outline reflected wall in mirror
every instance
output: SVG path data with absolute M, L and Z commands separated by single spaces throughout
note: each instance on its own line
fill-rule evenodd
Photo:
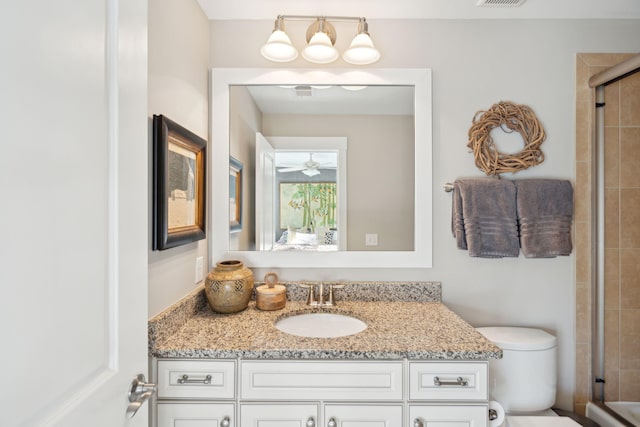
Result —
M 213 106 L 212 131 L 215 154 L 213 162 L 213 203 L 221 200 L 224 187 L 215 184 L 220 156 L 232 156 L 244 163 L 242 232 L 223 236 L 214 229 L 212 248 L 213 262 L 219 256 L 240 258 L 253 267 L 324 266 L 327 261 L 350 267 L 367 266 L 429 267 L 431 263 L 431 101 L 429 69 L 351 71 L 220 69 L 212 72 Z M 213 222 L 216 227 L 216 212 L 230 211 L 213 208 Z M 338 157 L 335 161 L 322 157 L 332 153 Z M 284 155 L 299 156 L 279 160 Z M 378 245 L 371 245 L 372 234 Z

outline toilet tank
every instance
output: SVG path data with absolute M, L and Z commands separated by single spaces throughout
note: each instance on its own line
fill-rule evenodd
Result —
M 547 410 L 555 403 L 556 393 L 556 371 L 557 367 L 556 354 L 557 341 L 555 336 L 539 329 L 519 327 L 483 327 L 476 330 L 503 350 L 503 358 L 489 361 L 490 394 L 491 399 L 499 402 L 507 413 L 533 413 Z

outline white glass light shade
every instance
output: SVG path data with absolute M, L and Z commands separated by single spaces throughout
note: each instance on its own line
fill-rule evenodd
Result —
M 302 56 L 308 61 L 313 63 L 326 64 L 335 61 L 339 56 L 337 49 L 335 49 L 328 35 L 323 32 L 318 32 L 313 35 L 308 44 L 302 52 Z
M 262 46 L 261 51 L 262 56 L 271 61 L 278 62 L 288 62 L 293 60 L 298 57 L 298 52 L 296 48 L 292 46 L 291 42 L 287 34 L 281 30 L 274 30 L 271 34 L 266 44 Z
M 380 57 L 380 52 L 375 48 L 371 39 L 367 33 L 359 33 L 353 40 L 348 50 L 344 52 L 343 59 L 350 64 L 359 65 L 364 65 L 376 62 Z
M 302 173 L 310 177 L 315 176 L 320 174 L 320 172 L 316 169 L 304 169 L 306 170 L 302 170 Z

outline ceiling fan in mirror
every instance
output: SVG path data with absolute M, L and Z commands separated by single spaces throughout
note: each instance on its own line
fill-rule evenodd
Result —
M 306 161 L 300 164 L 284 164 L 278 165 L 283 168 L 278 169 L 278 172 L 286 173 L 287 172 L 295 172 L 299 171 L 306 175 L 310 177 L 318 175 L 321 173 L 318 169 L 325 168 L 335 168 L 335 163 L 330 162 L 324 163 L 320 163 L 313 160 L 313 153 L 309 153 L 309 160 Z

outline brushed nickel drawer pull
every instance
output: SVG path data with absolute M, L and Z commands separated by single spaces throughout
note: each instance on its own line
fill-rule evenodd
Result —
M 188 374 L 185 374 L 177 380 L 179 384 L 194 384 L 198 383 L 207 384 L 211 384 L 212 375 L 206 375 L 206 377 L 197 379 L 190 379 Z
M 434 385 L 437 386 L 467 386 L 468 384 L 468 380 L 461 377 L 457 377 L 455 381 L 441 381 L 439 377 L 435 376 L 433 380 L 434 380 Z

